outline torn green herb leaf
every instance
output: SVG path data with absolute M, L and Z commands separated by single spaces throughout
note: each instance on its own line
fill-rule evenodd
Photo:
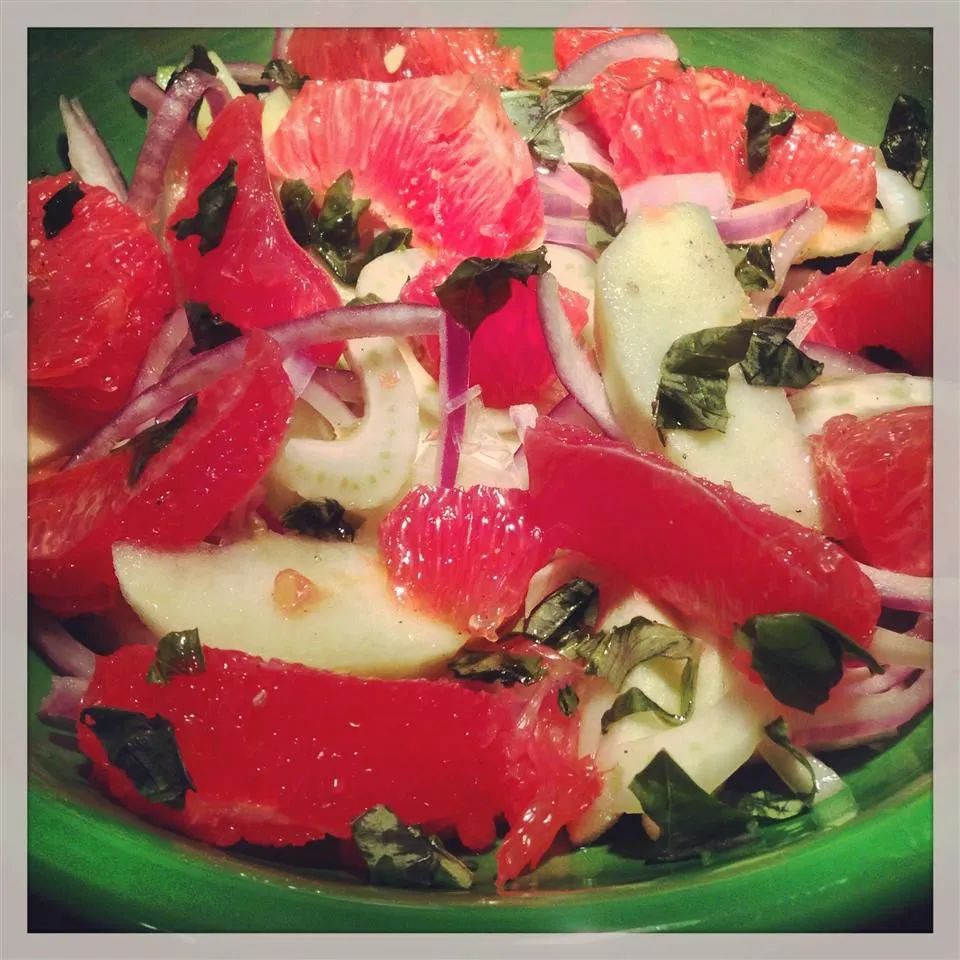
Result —
M 132 486 L 136 484 L 151 458 L 171 443 L 174 438 L 197 409 L 198 401 L 195 395 L 187 399 L 181 408 L 170 420 L 158 423 L 136 435 L 121 448 L 129 447 L 133 453 L 128 476 L 128 485 Z
M 219 176 L 200 192 L 198 199 L 197 213 L 193 217 L 182 219 L 172 226 L 178 240 L 183 240 L 192 235 L 200 236 L 198 248 L 199 254 L 205 254 L 218 247 L 222 240 L 237 192 L 235 178 L 237 162 L 231 158 Z
M 786 136 L 790 131 L 796 119 L 794 111 L 784 108 L 770 115 L 762 106 L 750 103 L 745 119 L 747 164 L 751 175 L 760 171 L 767 161 L 769 153 L 770 141 L 773 136 Z
M 154 684 L 165 684 L 175 675 L 193 675 L 205 672 L 205 660 L 199 638 L 199 632 L 195 627 L 188 630 L 170 632 L 159 640 L 154 661 L 146 675 L 146 682 Z

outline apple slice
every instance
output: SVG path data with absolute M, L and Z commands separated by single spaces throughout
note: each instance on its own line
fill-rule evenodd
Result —
M 398 604 L 375 547 L 353 543 L 331 542 L 265 532 L 228 546 L 201 545 L 185 551 L 160 551 L 122 542 L 114 546 L 114 563 L 122 593 L 132 608 L 158 637 L 175 630 L 197 628 L 205 645 L 304 664 L 315 668 L 371 677 L 419 677 L 441 668 L 468 638 L 451 627 Z

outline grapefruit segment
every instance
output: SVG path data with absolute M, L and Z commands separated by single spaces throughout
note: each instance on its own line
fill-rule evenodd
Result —
M 208 304 L 212 311 L 243 330 L 266 327 L 341 304 L 341 299 L 324 268 L 294 241 L 286 226 L 267 173 L 261 134 L 262 105 L 253 95 L 232 99 L 217 117 L 192 160 L 185 195 L 168 221 L 168 227 L 197 213 L 198 195 L 221 174 L 230 160 L 236 160 L 236 194 L 220 244 L 203 255 L 199 252 L 200 239 L 193 235 L 179 241 L 169 229 L 168 238 L 182 298 Z M 334 363 L 342 351 L 342 343 L 314 347 L 313 356 L 321 363 Z
M 520 67 L 520 50 L 499 46 L 496 31 L 492 29 L 380 28 L 295 28 L 287 42 L 285 57 L 300 73 L 314 80 L 337 80 L 360 79 L 385 82 L 457 73 L 479 73 L 501 86 L 516 86 Z
M 371 210 L 391 226 L 412 228 L 415 244 L 467 255 L 503 257 L 533 245 L 543 233 L 542 202 L 528 149 L 503 111 L 497 87 L 479 78 L 456 74 L 448 76 L 405 80 L 389 84 L 362 80 L 306 83 L 266 146 L 270 174 L 282 180 L 301 179 L 319 194 L 347 169 L 354 173 L 355 195 L 372 198 Z
M 876 590 L 849 555 L 822 536 L 751 501 L 728 488 L 693 477 L 658 454 L 642 452 L 579 428 L 541 419 L 523 440 L 530 474 L 530 520 L 543 530 L 546 549 L 565 548 L 576 550 L 626 580 L 658 602 L 670 605 L 686 618 L 722 637 L 730 637 L 737 626 L 758 613 L 804 612 L 827 620 L 860 644 L 870 644 L 880 607 Z
M 860 420 L 848 414 L 829 419 L 820 435 L 812 439 L 819 489 L 827 511 L 828 533 L 845 544 L 853 555 L 870 565 L 926 578 L 932 575 L 933 481 L 933 417 L 930 405 L 893 411 Z

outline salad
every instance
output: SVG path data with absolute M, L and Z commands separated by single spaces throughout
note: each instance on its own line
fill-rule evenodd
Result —
M 666 32 L 647 29 L 556 29 L 556 72 L 528 76 L 492 30 L 280 30 L 268 64 L 228 63 L 200 45 L 129 87 L 148 119 L 129 186 L 78 99 L 60 98 L 71 170 L 28 183 L 30 452 L 28 572 L 32 643 L 57 671 L 41 715 L 73 730 L 95 786 L 144 819 L 213 845 L 298 846 L 333 838 L 342 867 L 384 885 L 465 889 L 475 884 L 476 855 L 492 850 L 499 891 L 561 851 L 630 828 L 650 862 L 685 860 L 756 839 L 768 822 L 806 816 L 825 826 L 856 816 L 856 799 L 830 765 L 831 750 L 889 739 L 932 703 L 932 247 L 889 267 L 928 210 L 921 191 L 931 147 L 924 105 L 906 94 L 896 99 L 881 144 L 861 144 L 783 91 L 716 66 L 691 67 Z

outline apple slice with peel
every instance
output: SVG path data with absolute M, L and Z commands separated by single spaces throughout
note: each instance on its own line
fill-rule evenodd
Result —
M 617 422 L 640 449 L 661 450 L 691 473 L 719 483 L 729 482 L 738 492 L 808 526 L 819 527 L 819 505 L 809 449 L 782 388 L 748 386 L 736 368 L 731 371 L 726 403 L 731 417 L 726 432 L 671 430 L 662 445 L 653 414 L 663 357 L 677 338 L 711 327 L 732 325 L 755 314 L 735 275 L 732 261 L 706 208 L 690 204 L 678 204 L 670 207 L 642 210 L 609 245 L 599 258 L 596 292 L 596 337 L 605 387 Z
M 375 546 L 264 533 L 228 546 L 201 545 L 185 551 L 162 551 L 121 542 L 114 546 L 114 565 L 124 598 L 158 637 L 175 630 L 197 628 L 202 644 L 305 664 L 314 668 L 372 677 L 419 677 L 441 668 L 468 639 L 452 627 L 398 604 Z

